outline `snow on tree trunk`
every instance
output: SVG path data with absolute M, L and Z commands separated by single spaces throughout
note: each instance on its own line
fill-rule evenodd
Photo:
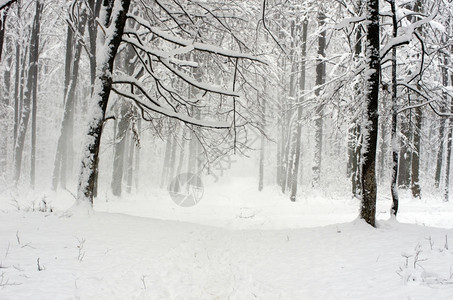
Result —
M 363 127 L 363 139 L 362 154 L 363 160 L 361 181 L 362 180 L 361 218 L 365 220 L 370 226 L 375 226 L 376 205 L 376 191 L 377 193 L 375 168 L 376 162 L 376 156 L 378 125 L 378 106 L 379 90 L 380 68 L 380 47 L 379 16 L 379 0 L 367 0 L 366 4 L 367 12 L 367 39 L 366 54 L 368 66 L 366 73 L 366 83 L 367 85 L 365 97 L 365 115 Z
M 411 186 L 412 196 L 415 198 L 420 198 L 420 193 L 421 193 L 419 181 L 420 157 L 420 153 L 421 147 L 420 143 L 421 137 L 421 128 L 423 116 L 421 107 L 416 107 L 414 111 L 415 117 L 415 123 L 413 129 L 413 148 L 411 160 Z M 418 13 L 422 12 L 423 0 L 417 0 L 414 5 L 414 12 Z M 423 35 L 422 30 L 421 32 L 422 27 L 418 27 L 417 30 L 420 35 Z M 422 91 L 420 84 L 417 84 L 417 90 Z
M 95 179 L 98 168 L 99 152 L 103 125 L 105 117 L 105 113 L 109 97 L 111 91 L 113 66 L 116 54 L 121 41 L 126 21 L 126 15 L 129 9 L 130 4 L 130 0 L 107 0 L 103 1 L 99 18 L 99 22 L 104 30 L 98 30 L 96 50 L 96 79 L 91 102 L 89 123 L 82 152 L 81 170 L 78 184 L 77 201 L 77 205 L 86 204 L 93 205 L 93 199 L 95 183 Z
M 303 109 L 302 107 L 303 97 L 300 97 L 298 103 L 299 101 L 299 106 L 297 112 L 296 127 L 297 125 L 296 136 L 295 155 L 293 163 L 293 173 L 291 185 L 291 190 L 290 201 L 296 201 L 297 192 L 298 188 L 298 179 L 300 159 L 302 142 L 302 123 L 301 125 L 302 119 Z M 308 20 L 306 15 L 303 20 L 302 29 L 301 56 L 300 76 L 299 81 L 299 93 L 303 93 L 305 89 L 305 85 L 306 67 L 305 61 L 307 49 L 307 42 Z
M 315 146 L 314 155 L 313 176 L 312 187 L 318 187 L 320 183 L 321 164 L 322 154 L 323 130 L 323 102 L 320 97 L 321 91 L 321 87 L 325 82 L 326 73 L 325 60 L 326 36 L 326 30 L 322 28 L 325 26 L 325 20 L 326 16 L 323 10 L 322 3 L 319 7 L 318 18 L 318 28 L 322 30 L 318 37 L 318 46 L 316 68 L 316 86 L 315 95 L 318 99 L 319 103 L 316 109 L 315 132 Z
M 395 46 L 392 50 L 392 117 L 392 128 L 391 132 L 392 150 L 392 171 L 391 190 L 392 200 L 391 215 L 396 217 L 398 210 L 399 205 L 398 188 L 398 159 L 399 143 L 397 135 L 398 110 L 397 103 L 398 98 L 397 89 L 397 50 Z M 395 0 L 391 0 L 390 2 L 392 14 L 393 30 L 393 37 L 396 37 L 398 33 L 398 29 Z

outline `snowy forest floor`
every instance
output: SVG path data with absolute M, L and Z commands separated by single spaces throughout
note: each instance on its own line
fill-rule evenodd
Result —
M 3 191 L 0 195 L 0 299 L 268 299 L 451 299 L 453 292 L 453 205 L 435 199 L 413 200 L 403 194 L 398 222 L 388 219 L 389 198 L 381 196 L 378 202 L 378 228 L 374 229 L 357 219 L 358 200 L 338 198 L 324 193 L 302 193 L 297 202 L 292 203 L 274 188 L 267 188 L 262 193 L 256 192 L 256 185 L 246 180 L 236 180 L 225 185 L 208 187 L 201 202 L 196 207 L 186 208 L 176 206 L 164 191 L 150 190 L 144 194 L 117 199 L 101 195 L 95 207 L 95 214 L 88 216 L 77 215 L 69 216 L 64 212 L 73 202 L 69 193 L 50 194 L 22 193 Z M 41 212 L 49 208 L 53 207 L 53 212 Z

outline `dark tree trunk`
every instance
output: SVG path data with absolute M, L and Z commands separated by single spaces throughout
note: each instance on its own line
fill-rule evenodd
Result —
M 449 192 L 450 178 L 451 162 L 452 142 L 452 124 L 453 120 L 450 117 L 449 122 L 447 128 L 448 133 L 447 136 L 447 151 L 446 160 L 445 175 L 444 196 L 444 202 L 448 202 L 449 200 Z M 453 109 L 450 109 L 450 112 L 453 112 Z
M 362 174 L 361 178 L 362 182 L 362 190 L 361 217 L 363 219 L 372 226 L 375 226 L 376 206 L 376 191 L 377 193 L 375 169 L 376 161 L 377 136 L 378 132 L 378 108 L 379 90 L 380 68 L 380 43 L 379 0 L 367 0 L 366 4 L 367 8 L 367 41 L 366 54 L 368 62 L 366 99 L 365 120 L 364 126 L 365 134 L 363 138 L 363 147 L 362 151 L 363 157 Z
M 397 89 L 397 50 L 395 46 L 392 50 L 392 129 L 391 133 L 392 147 L 392 173 L 391 190 L 392 200 L 391 215 L 396 217 L 398 210 L 399 205 L 398 186 L 397 180 L 398 176 L 398 147 L 399 143 L 397 134 L 398 110 L 397 102 L 398 98 Z M 398 31 L 398 27 L 396 11 L 396 7 L 395 0 L 391 0 L 390 3 L 392 12 L 393 30 L 393 38 L 397 37 Z
M 415 198 L 421 198 L 420 192 L 421 193 L 419 181 L 420 157 L 421 146 L 420 142 L 421 138 L 421 129 L 423 116 L 421 107 L 417 107 L 414 111 L 415 115 L 415 123 L 413 127 L 413 148 L 411 160 L 411 186 L 412 196 Z M 423 0 L 416 0 L 414 7 L 414 12 L 422 12 L 422 8 Z M 421 26 L 417 30 L 420 35 L 424 35 L 421 31 Z M 417 83 L 417 90 L 421 91 L 420 85 Z
M 439 188 L 441 178 L 441 174 L 443 159 L 444 148 L 445 136 L 445 126 L 446 120 L 447 119 L 443 118 L 440 120 L 439 137 L 438 135 L 439 145 L 439 149 L 437 153 L 436 165 L 435 178 L 435 184 L 436 188 Z
M 415 198 L 419 198 L 422 196 L 420 195 L 421 191 L 419 181 L 420 157 L 421 145 L 420 141 L 421 137 L 422 113 L 421 107 L 417 107 L 414 111 L 415 117 L 415 122 L 413 130 L 413 146 L 414 148 L 412 152 L 411 163 L 411 186 L 412 196 Z
M 25 137 L 29 120 L 32 101 L 32 97 L 36 95 L 34 90 L 37 86 L 38 66 L 40 19 L 40 15 L 43 4 L 36 2 L 35 13 L 30 41 L 29 62 L 29 68 L 27 82 L 27 87 L 24 94 L 24 101 L 18 133 L 17 142 L 15 146 L 15 173 L 14 180 L 17 185 L 20 177 L 23 152 L 25 142 Z M 34 184 L 34 155 L 32 151 L 32 170 L 31 172 L 32 188 Z
M 107 36 L 104 37 L 105 54 L 96 60 L 97 70 L 94 90 L 91 103 L 89 126 L 83 151 L 81 173 L 79 179 L 77 198 L 77 204 L 88 203 L 92 206 L 93 200 L 96 174 L 98 171 L 98 165 L 100 144 L 106 109 L 112 85 L 112 79 L 113 67 L 118 48 L 121 42 L 126 21 L 126 17 L 130 4 L 130 0 L 123 0 L 119 2 L 112 0 L 105 0 L 102 5 L 103 14 L 99 14 L 104 17 L 100 22 L 104 28 L 109 28 Z M 120 6 L 113 9 L 114 4 Z M 114 15 L 111 16 L 113 10 Z

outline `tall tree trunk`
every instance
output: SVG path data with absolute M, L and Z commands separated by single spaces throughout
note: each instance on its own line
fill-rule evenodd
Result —
M 76 43 L 75 49 L 73 49 L 73 43 L 67 41 L 66 46 L 65 71 L 64 104 L 64 112 L 62 121 L 61 130 L 57 145 L 57 150 L 54 164 L 54 168 L 52 182 L 52 189 L 56 190 L 59 182 L 62 188 L 66 188 L 68 169 L 68 161 L 73 159 L 72 154 L 71 156 L 73 146 L 72 142 L 74 110 L 75 102 L 75 94 L 78 80 L 79 70 L 79 65 L 82 49 L 82 44 L 79 42 Z M 85 31 L 85 26 L 88 14 L 84 13 L 78 27 L 79 34 L 83 35 Z M 67 39 L 73 39 L 73 34 L 72 30 L 68 25 Z
M 421 198 L 420 192 L 421 193 L 419 181 L 420 158 L 421 144 L 420 146 L 421 134 L 421 129 L 423 116 L 421 107 L 417 107 L 414 111 L 415 115 L 415 123 L 413 127 L 413 148 L 411 160 L 411 186 L 412 196 L 415 198 Z M 416 0 L 414 7 L 414 12 L 422 12 L 422 6 L 423 0 Z M 420 35 L 424 35 L 422 31 L 420 26 L 417 30 Z M 421 85 L 417 84 L 417 90 L 421 90 L 420 86 Z
M 37 85 L 38 66 L 40 19 L 40 15 L 43 5 L 38 0 L 36 3 L 35 13 L 30 41 L 29 60 L 29 68 L 27 82 L 27 86 L 24 93 L 24 101 L 18 133 L 17 142 L 15 146 L 15 173 L 14 180 L 17 185 L 20 177 L 23 152 L 25 142 L 25 137 L 29 121 L 32 98 L 35 94 L 34 89 Z M 32 175 L 31 179 L 34 180 L 34 167 L 32 162 Z M 32 160 L 34 160 L 34 155 L 32 152 Z M 33 181 L 31 186 L 35 185 Z
M 10 116 L 9 109 L 6 108 L 11 105 L 12 100 L 10 98 L 11 94 L 10 92 L 11 78 L 12 56 L 13 55 L 9 54 L 6 59 L 3 81 L 4 84 L 0 101 L 0 131 L 5 133 L 4 138 L 0 142 L 0 176 L 7 172 L 8 150 L 8 141 L 10 136 L 9 132 Z M 7 53 L 11 53 L 11 42 L 8 38 L 6 48 Z M 1 120 L 5 120 L 5 122 L 1 122 Z
M 452 122 L 453 122 L 452 118 L 449 118 L 449 122 L 447 128 L 448 133 L 447 136 L 447 150 L 446 159 L 445 176 L 444 195 L 444 199 L 443 197 L 444 202 L 448 202 L 449 200 L 450 175 L 451 165 L 452 140 Z M 450 112 L 453 112 L 453 109 L 450 109 Z
M 362 167 L 362 189 L 361 218 L 365 220 L 370 226 L 375 226 L 376 207 L 376 191 L 377 193 L 375 168 L 376 160 L 377 137 L 378 129 L 378 108 L 379 90 L 380 68 L 380 43 L 379 0 L 366 0 L 367 16 L 367 40 L 366 55 L 368 64 L 367 79 L 366 100 L 364 130 L 362 154 L 363 158 Z
M 398 112 L 398 108 L 397 79 L 397 50 L 395 46 L 392 50 L 392 129 L 391 133 L 392 147 L 392 173 L 391 190 L 392 200 L 391 215 L 396 217 L 398 210 L 399 205 L 398 186 L 398 159 L 399 161 L 398 153 L 399 143 L 397 133 Z M 392 14 L 393 30 L 393 37 L 396 38 L 398 33 L 398 25 L 396 11 L 396 7 L 395 0 L 391 0 L 390 2 Z
M 33 70 L 32 100 L 32 115 L 31 138 L 31 156 L 30 179 L 30 185 L 34 190 L 35 184 L 36 160 L 36 145 L 37 119 L 38 83 L 38 68 L 39 46 L 40 17 L 44 6 L 44 4 L 37 0 L 36 7 L 36 14 L 37 28 L 35 44 L 33 50 L 34 62 L 33 62 L 36 66 Z
M 357 198 L 361 197 L 361 164 L 360 166 L 361 158 L 361 147 L 362 143 L 361 130 L 360 122 L 357 116 L 353 121 L 352 125 L 349 130 L 349 136 L 348 134 L 349 144 L 349 151 L 348 149 L 350 171 L 351 185 L 352 196 Z M 354 51 L 356 60 L 359 60 L 360 56 L 363 52 L 362 41 L 362 30 L 358 27 L 356 34 L 355 44 Z M 357 83 L 354 87 L 355 96 L 358 100 L 364 95 L 362 91 L 364 85 Z M 362 9 L 363 5 L 360 0 L 358 6 L 359 8 L 358 13 L 361 14 L 363 13 Z
M 287 102 L 287 106 L 288 126 L 286 130 L 287 134 L 287 157 L 286 164 L 287 168 L 286 183 L 285 191 L 287 190 L 291 190 L 291 184 L 293 180 L 294 172 L 294 158 L 296 150 L 296 139 L 297 125 L 295 120 L 297 113 L 290 109 L 297 101 L 296 95 L 297 83 L 297 71 L 298 67 L 296 62 L 297 60 L 296 42 L 297 36 L 297 29 L 294 20 L 291 23 L 291 36 L 292 40 L 290 57 L 291 65 L 289 91 L 289 97 Z
M 108 101 L 112 85 L 112 75 L 114 62 L 118 48 L 121 42 L 126 21 L 126 17 L 130 4 L 130 0 L 115 1 L 113 0 L 103 0 L 101 18 L 99 22 L 105 28 L 106 36 L 103 31 L 97 38 L 98 42 L 97 45 L 105 49 L 97 49 L 97 51 L 104 51 L 103 55 L 97 58 L 97 70 L 94 90 L 91 103 L 89 126 L 83 150 L 81 173 L 79 179 L 77 198 L 77 204 L 88 203 L 92 206 L 93 202 L 95 179 L 98 169 L 99 151 L 103 125 Z M 115 4 L 119 6 L 112 9 Z
M 318 37 L 318 55 L 316 65 L 316 86 L 315 95 L 319 101 L 318 105 L 316 109 L 315 132 L 315 150 L 313 170 L 313 177 L 312 186 L 317 187 L 319 186 L 320 182 L 322 155 L 323 129 L 323 102 L 319 96 L 321 92 L 322 86 L 325 82 L 326 73 L 325 64 L 326 33 L 326 30 L 324 29 L 326 16 L 325 15 L 324 9 L 322 4 L 320 4 L 318 14 L 318 28 L 322 30 Z
M 451 163 L 452 141 L 453 119 L 451 116 L 447 127 L 448 134 L 447 141 L 447 150 L 445 178 L 444 193 L 444 202 L 448 202 L 449 200 L 450 175 Z M 453 96 L 450 100 L 450 113 L 453 113 Z M 450 74 L 450 85 L 453 84 L 453 74 Z M 453 53 L 453 45 L 451 48 L 451 53 Z M 448 62 L 447 58 L 445 61 Z
M 443 158 L 444 147 L 445 137 L 445 127 L 447 119 L 442 117 L 439 132 L 439 137 L 438 137 L 440 144 L 439 149 L 437 155 L 436 165 L 435 180 L 435 184 L 436 188 L 439 188 L 439 184 L 441 179 L 441 173 Z M 441 59 L 441 65 L 442 83 L 444 87 L 448 87 L 448 60 L 447 55 L 443 55 L 445 56 Z M 448 94 L 445 92 L 443 92 L 443 97 L 446 104 L 448 100 Z M 445 39 L 442 40 L 445 42 Z
M 303 95 L 305 88 L 306 65 L 305 63 L 306 57 L 307 41 L 308 21 L 308 17 L 306 14 L 302 23 L 301 60 L 300 70 L 299 77 L 299 94 L 297 114 L 296 127 L 297 125 L 296 136 L 296 142 L 293 168 L 294 172 L 293 176 L 292 176 L 290 200 L 294 202 L 296 199 L 298 187 L 298 180 L 299 168 L 301 152 L 302 142 L 301 143 L 302 135 L 302 123 L 303 109 L 302 107 L 303 97 L 299 95 Z
M 15 72 L 14 95 L 14 130 L 13 134 L 14 136 L 13 143 L 13 147 L 15 147 L 17 136 L 19 121 L 19 116 L 20 88 L 20 71 L 21 73 L 20 66 L 21 59 L 20 45 L 19 41 L 16 41 L 15 65 Z M 18 5 L 18 17 L 20 17 L 20 5 Z
M 266 144 L 265 135 L 261 133 L 261 145 L 260 149 L 259 168 L 259 175 L 258 190 L 262 192 L 264 185 L 264 168 L 265 146 L 265 142 Z M 261 108 L 261 123 L 262 129 L 265 133 L 266 121 L 266 101 L 265 97 L 262 97 L 262 101 L 260 106 Z M 259 93 L 257 93 L 257 97 L 259 98 Z M 265 80 L 264 86 L 266 86 L 266 82 Z

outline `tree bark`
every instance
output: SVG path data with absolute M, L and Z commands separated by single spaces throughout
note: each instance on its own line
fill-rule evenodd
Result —
M 361 175 L 362 185 L 361 218 L 373 227 L 375 226 L 376 206 L 376 191 L 377 193 L 375 168 L 376 162 L 376 156 L 378 125 L 378 108 L 379 90 L 380 68 L 380 61 L 379 0 L 367 0 L 366 4 L 367 12 L 367 41 L 366 54 L 368 66 L 367 75 L 366 102 L 365 113 L 364 132 L 362 154 L 363 158 L 362 167 L 362 177 Z
M 398 185 L 397 178 L 398 180 L 398 162 L 399 158 L 398 153 L 399 143 L 397 134 L 398 110 L 397 102 L 398 98 L 397 89 L 397 50 L 395 46 L 392 50 L 392 129 L 391 133 L 392 147 L 392 173 L 391 190 L 392 200 L 391 215 L 396 217 L 398 210 L 399 206 Z M 395 0 L 391 0 L 390 2 L 392 14 L 393 28 L 393 38 L 397 37 L 398 31 L 398 27 L 396 11 L 396 7 Z
M 112 75 L 114 62 L 118 48 L 121 42 L 126 21 L 126 17 L 130 4 L 130 0 L 105 0 L 102 5 L 100 16 L 100 22 L 103 27 L 111 30 L 106 30 L 106 36 L 104 33 L 97 35 L 98 45 L 103 44 L 104 49 L 97 49 L 97 51 L 104 51 L 103 55 L 97 58 L 97 62 L 95 86 L 91 102 L 91 115 L 89 121 L 89 127 L 83 149 L 82 154 L 82 164 L 78 187 L 77 200 L 77 204 L 88 203 L 92 206 L 95 181 L 95 175 L 98 170 L 99 151 L 103 125 L 105 117 L 105 113 L 112 85 Z M 114 4 L 120 6 L 113 9 Z M 111 17 L 112 12 L 114 13 Z

